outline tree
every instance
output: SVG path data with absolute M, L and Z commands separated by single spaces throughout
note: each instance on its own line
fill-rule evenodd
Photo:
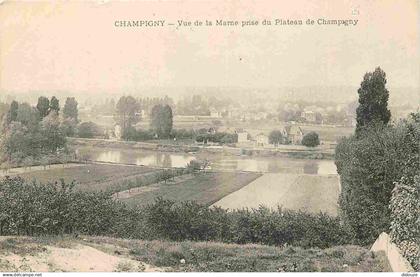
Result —
M 18 102 L 14 101 L 11 102 L 10 108 L 7 114 L 6 123 L 8 126 L 11 122 L 16 121 L 17 121 L 18 110 L 19 106 Z
M 383 127 L 378 126 L 366 129 L 362 138 L 351 137 L 343 139 L 337 146 L 335 156 L 335 161 L 340 179 L 342 188 L 339 201 L 343 220 L 353 231 L 357 240 L 363 244 L 368 244 L 373 242 L 381 232 L 389 232 L 391 220 L 389 204 L 395 183 L 400 181 L 404 176 L 406 183 L 414 183 L 414 176 L 419 174 L 420 160 L 418 143 L 420 139 L 420 122 L 415 115 L 409 118 L 393 126 Z
M 317 133 L 315 132 L 310 132 L 304 136 L 302 140 L 302 145 L 309 147 L 314 147 L 319 145 L 320 143 L 319 137 Z
M 269 143 L 274 145 L 276 146 L 280 144 L 282 144 L 284 139 L 281 131 L 277 130 L 274 130 L 270 132 L 269 137 Z
M 61 128 L 64 135 L 68 137 L 73 137 L 76 135 L 77 131 L 77 124 L 75 119 L 69 117 L 65 117 L 61 123 L 60 128 Z
M 20 157 L 29 156 L 32 148 L 30 139 L 30 135 L 28 133 L 28 128 L 19 122 L 13 121 L 5 131 L 2 136 L 0 147 L 1 152 L 4 160 L 11 162 L 13 158 L 18 164 Z M 19 152 L 19 155 L 15 154 Z
M 59 100 L 54 96 L 51 98 L 49 110 L 50 112 L 54 111 L 58 114 L 60 110 Z
M 77 124 L 78 120 L 78 103 L 74 97 L 68 97 L 66 100 L 63 110 L 64 119 L 65 118 L 67 118 L 74 119 Z
M 23 103 L 19 105 L 19 107 L 17 113 L 16 121 L 18 121 L 29 128 L 35 128 L 37 124 L 39 121 L 39 115 L 36 109 L 35 109 L 28 104 L 27 103 Z
M 94 137 L 99 135 L 100 134 L 99 127 L 98 125 L 92 122 L 82 122 L 78 127 L 78 136 L 82 138 L 94 138 Z
M 126 129 L 133 126 L 135 124 L 140 121 L 140 107 L 136 100 L 131 96 L 122 96 L 119 100 L 116 106 L 116 110 L 115 119 L 117 123 L 121 126 L 123 133 L 125 129 Z
M 38 102 L 36 107 L 39 113 L 41 119 L 42 119 L 48 115 L 49 113 L 50 106 L 49 99 L 46 97 L 42 96 L 38 98 Z
M 385 86 L 386 84 L 386 73 L 378 67 L 374 72 L 366 73 L 359 89 L 358 88 L 359 100 L 359 105 L 356 111 L 356 119 L 357 123 L 356 128 L 356 135 L 359 135 L 361 131 L 370 126 L 379 124 L 386 125 L 390 121 L 391 114 L 388 108 L 388 103 L 389 93 Z
M 59 117 L 56 111 L 52 111 L 49 115 L 44 118 L 41 123 L 40 129 L 42 137 L 42 149 L 44 155 L 49 154 L 57 154 L 57 151 L 65 148 L 66 142 L 66 138 L 62 131 L 60 127 L 60 122 Z
M 159 138 L 168 138 L 171 133 L 173 126 L 173 116 L 171 107 L 168 105 L 163 106 L 159 104 L 160 105 L 156 105 L 152 108 L 151 117 L 151 129 L 156 133 Z
M 7 113 L 10 108 L 11 107 L 7 104 L 3 103 L 0 102 L 0 120 L 2 119 L 5 114 L 7 114 Z

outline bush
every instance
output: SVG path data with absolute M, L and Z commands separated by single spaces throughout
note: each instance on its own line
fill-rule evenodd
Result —
M 215 143 L 224 144 L 237 143 L 238 139 L 238 138 L 237 134 L 233 134 L 221 132 L 213 133 L 215 134 L 207 133 L 201 133 L 199 130 L 199 134 L 196 137 L 196 141 L 199 142 L 205 142 L 203 143 L 211 142 Z
M 155 139 L 155 135 L 153 131 L 147 130 L 142 130 L 140 129 L 138 130 L 133 127 L 129 127 L 124 130 L 122 137 L 124 140 L 131 141 L 145 141 Z
M 341 181 L 342 189 L 339 201 L 344 221 L 349 224 L 355 233 L 359 244 L 372 244 L 381 232 L 389 232 L 391 221 L 389 203 L 394 186 L 394 182 L 398 182 L 404 175 L 408 182 L 414 183 L 414 176 L 418 174 L 419 160 L 420 122 L 413 117 L 408 120 L 403 121 L 394 126 L 367 129 L 359 139 L 353 136 L 342 140 L 337 146 L 335 155 L 337 168 Z
M 110 193 L 94 192 L 82 192 L 73 190 L 75 183 L 69 184 L 49 184 L 27 183 L 21 178 L 6 178 L 0 182 L 0 235 L 27 235 L 68 234 L 77 233 L 98 236 L 111 236 L 149 240 L 158 239 L 205 241 L 216 241 L 236 243 L 257 243 L 273 245 L 279 245 L 290 244 L 305 247 L 328 247 L 338 245 L 351 242 L 351 236 L 337 218 L 322 214 L 315 215 L 303 212 L 289 211 L 280 209 L 274 210 L 263 208 L 248 210 L 241 210 L 229 211 L 219 208 L 211 208 L 192 202 L 186 202 L 176 203 L 172 201 L 157 199 L 153 204 L 131 208 L 120 202 L 113 200 Z
M 176 138 L 177 140 L 182 139 L 192 139 L 195 137 L 195 133 L 194 130 L 190 129 L 191 130 L 183 129 L 173 129 L 171 132 L 170 136 L 173 138 Z
M 102 136 L 103 134 L 100 129 L 98 125 L 92 122 L 82 122 L 78 127 L 78 132 L 77 130 L 78 137 L 83 138 L 93 138 L 98 136 Z
M 416 271 L 420 271 L 420 188 L 420 175 L 417 175 L 414 179 L 414 183 L 410 183 L 404 176 L 399 182 L 395 184 L 395 188 L 392 192 L 392 197 L 390 202 L 391 216 L 391 229 L 390 236 L 393 242 L 397 244 L 402 251 L 404 256 L 408 259 Z
M 304 136 L 302 140 L 302 145 L 309 147 L 315 147 L 319 145 L 320 143 L 318 134 L 315 132 L 310 132 Z

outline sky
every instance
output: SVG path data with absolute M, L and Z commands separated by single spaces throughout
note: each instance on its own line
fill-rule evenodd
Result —
M 262 1 L 240 0 L 190 1 L 186 0 L 150 1 L 131 2 L 97 1 L 85 2 L 38 2 L 4 1 L 0 6 L 0 90 L 17 91 L 64 90 L 89 92 L 135 90 L 144 87 L 291 87 L 314 86 L 359 86 L 364 74 L 379 66 L 387 73 L 388 85 L 396 87 L 419 87 L 420 81 L 419 25 L 420 5 L 418 0 L 357 0 L 347 1 L 325 0 Z M 208 27 L 183 27 L 169 26 L 149 28 L 118 28 L 114 26 L 115 20 L 164 20 L 173 24 L 180 20 L 227 20 L 300 19 L 304 21 L 309 18 L 316 20 L 320 18 L 337 20 L 344 19 L 359 20 L 356 26 L 304 26 Z

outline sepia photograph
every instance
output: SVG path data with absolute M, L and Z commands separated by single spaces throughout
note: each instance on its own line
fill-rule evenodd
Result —
M 100 273 L 124 275 L 225 272 L 255 273 L 270 272 L 310 275 L 314 272 L 375 274 L 383 271 L 398 276 L 417 277 L 420 270 L 420 0 L 212 0 L 95 0 L 21 1 L 1 0 L 0 5 L 0 277 L 69 275 L 73 276 Z

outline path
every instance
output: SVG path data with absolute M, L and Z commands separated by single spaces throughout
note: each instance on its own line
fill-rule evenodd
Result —
M 41 166 L 33 166 L 25 168 L 21 167 L 16 168 L 12 168 L 6 172 L 2 170 L 0 172 L 0 177 L 17 175 L 20 174 L 32 172 L 37 171 L 41 171 L 59 168 L 67 168 L 84 166 L 87 164 L 73 163 L 70 163 L 66 164 L 57 164 L 46 166 L 47 167 Z

